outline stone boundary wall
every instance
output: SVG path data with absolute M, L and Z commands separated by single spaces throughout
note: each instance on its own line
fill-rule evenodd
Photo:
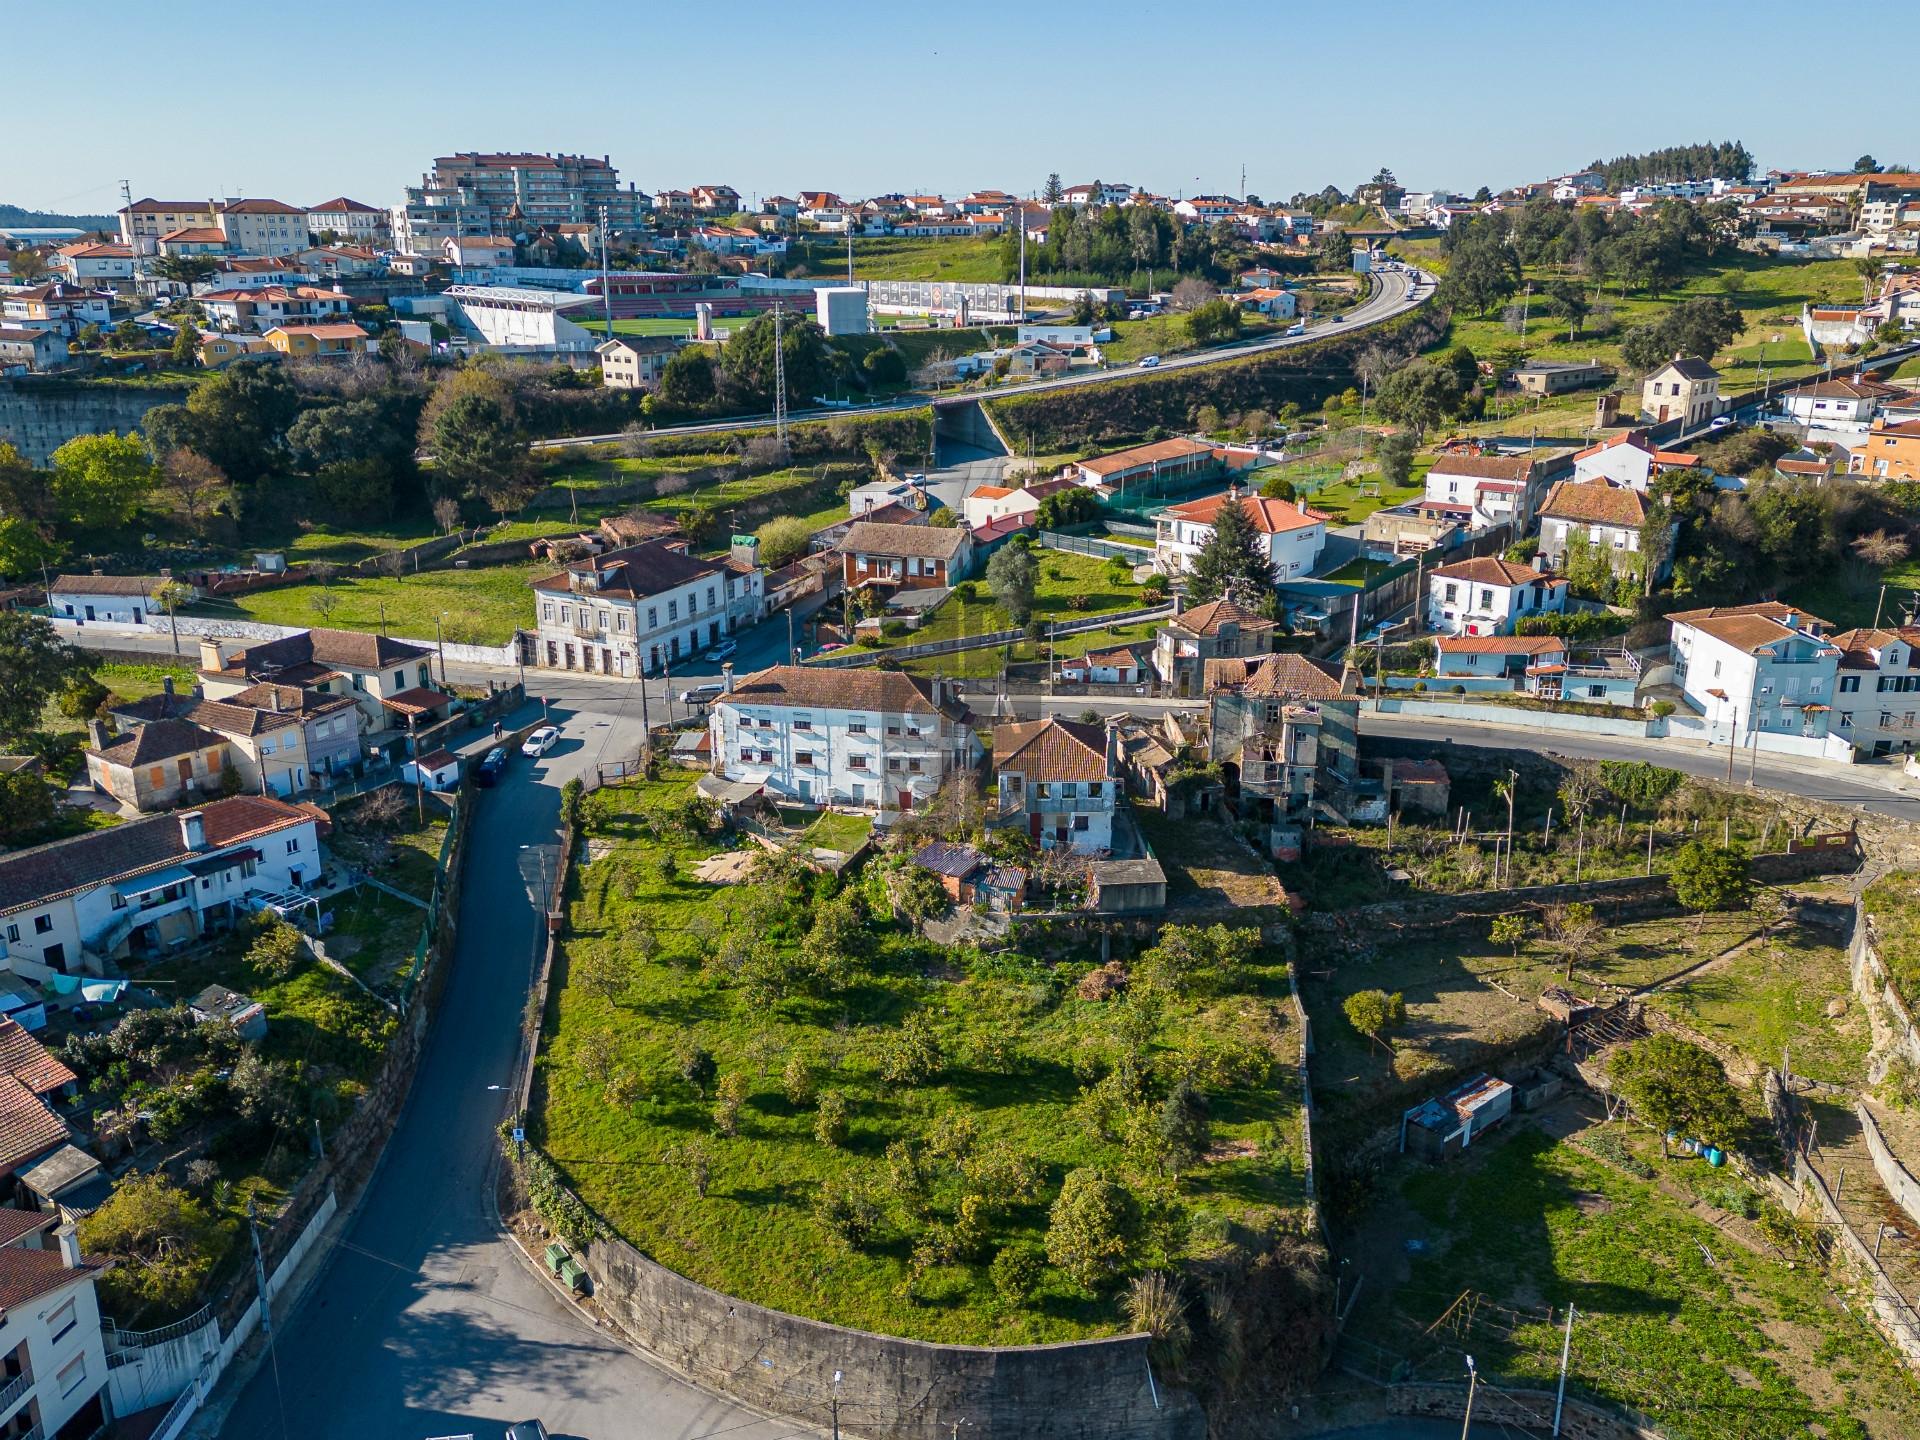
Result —
M 1893 1031 L 1898 1051 L 1920 1066 L 1920 1028 L 1874 949 L 1871 922 L 1862 897 L 1855 900 L 1855 920 L 1850 952 L 1850 962 L 1853 990 L 1865 1005 L 1882 1005 L 1888 1027 Z M 1891 1056 L 1882 1052 L 1871 1059 L 1868 1078 L 1872 1084 L 1884 1079 Z
M 1909 1218 L 1920 1224 L 1920 1184 L 1888 1147 L 1878 1123 L 1865 1102 L 1855 1103 L 1854 1109 L 1877 1174 L 1883 1186 Z

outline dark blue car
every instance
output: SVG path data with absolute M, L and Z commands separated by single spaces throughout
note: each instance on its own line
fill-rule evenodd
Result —
M 497 746 L 489 750 L 474 772 L 475 786 L 488 787 L 495 785 L 504 774 L 508 765 L 508 754 L 505 746 Z

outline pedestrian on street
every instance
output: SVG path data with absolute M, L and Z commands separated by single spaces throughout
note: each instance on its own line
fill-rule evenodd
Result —
M 493 725 L 493 734 L 496 741 L 503 738 L 503 725 L 497 718 Z

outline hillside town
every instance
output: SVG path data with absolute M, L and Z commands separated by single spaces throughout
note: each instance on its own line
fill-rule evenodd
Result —
M 702 1435 L 1089 1440 L 1109 1436 L 1906 1437 L 1920 1422 L 1920 171 L 1715 141 L 1627 155 L 1535 179 L 1393 173 L 1286 195 L 1189 193 L 1116 142 L 1110 181 L 1046 172 L 1044 133 L 965 195 L 822 190 L 832 159 L 775 192 L 687 180 L 706 154 L 462 150 L 318 202 L 294 166 L 244 195 L 157 199 L 131 181 L 101 214 L 0 209 L 0 1436 L 25 1440 Z M 210 162 L 159 196 L 224 189 Z

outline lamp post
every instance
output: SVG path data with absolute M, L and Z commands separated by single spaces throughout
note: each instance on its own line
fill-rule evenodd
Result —
M 1469 1391 L 1466 1404 L 1461 1435 L 1461 1440 L 1468 1440 L 1473 1406 L 1477 1384 L 1477 1369 L 1472 1356 L 1468 1354 L 1465 1358 L 1469 1374 Z

